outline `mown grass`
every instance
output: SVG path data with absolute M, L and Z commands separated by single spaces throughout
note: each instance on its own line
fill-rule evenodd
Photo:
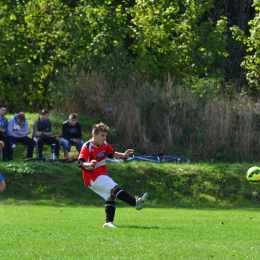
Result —
M 259 259 L 260 248 L 259 239 L 260 226 L 258 224 L 260 219 L 258 210 L 252 209 L 230 209 L 226 210 L 214 209 L 152 208 L 145 206 L 141 212 L 129 207 L 118 207 L 115 222 L 118 227 L 114 229 L 102 228 L 104 221 L 104 207 L 80 206 L 76 207 L 64 206 L 57 207 L 43 206 L 28 206 L 6 205 L 0 204 L 1 242 L 1 259 L 23 260 L 36 259 L 72 259 L 184 259 L 252 259 Z
M 107 164 L 108 172 L 121 187 L 133 195 L 140 195 L 146 190 L 149 194 L 149 201 L 145 203 L 143 211 L 138 211 L 118 200 L 115 222 L 119 228 L 113 229 L 101 228 L 105 220 L 104 200 L 85 187 L 82 180 L 81 171 L 76 164 L 48 163 L 25 163 L 20 159 L 16 159 L 13 163 L 1 163 L 1 171 L 7 183 L 7 187 L 0 197 L 1 259 L 51 259 L 186 259 L 259 259 L 260 246 L 258 242 L 259 230 L 259 186 L 250 184 L 245 178 L 245 173 L 250 164 L 159 164 L 133 162 L 118 164 Z

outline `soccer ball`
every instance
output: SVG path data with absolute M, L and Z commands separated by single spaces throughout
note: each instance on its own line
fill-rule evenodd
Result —
M 260 182 L 260 167 L 256 166 L 254 166 L 252 167 L 247 170 L 246 177 L 248 181 L 252 184 L 259 184 Z

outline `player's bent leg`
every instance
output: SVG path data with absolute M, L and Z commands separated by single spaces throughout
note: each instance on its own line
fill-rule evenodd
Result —
M 127 203 L 132 206 L 136 206 L 136 199 L 126 192 L 119 187 L 117 185 L 112 191 L 116 197 L 117 198 Z
M 137 210 L 141 210 L 142 208 L 142 203 L 146 201 L 148 196 L 148 193 L 144 193 L 141 197 L 136 196 L 135 198 L 130 195 L 119 187 L 117 186 L 112 190 L 116 197 L 121 200 L 129 204 L 130 205 L 134 206 Z

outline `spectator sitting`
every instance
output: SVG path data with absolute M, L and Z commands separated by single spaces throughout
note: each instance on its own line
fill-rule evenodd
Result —
M 6 187 L 6 184 L 2 175 L 1 174 L 0 172 L 0 193 L 2 193 Z M 4 148 L 5 145 L 3 141 L 0 141 L 0 149 Z
M 10 119 L 8 123 L 7 134 L 8 137 L 10 142 L 14 143 L 14 144 L 18 142 L 27 145 L 27 154 L 26 158 L 33 158 L 33 153 L 35 142 L 32 138 L 28 137 L 29 131 L 28 121 L 27 120 L 24 113 L 23 112 L 19 112 L 19 113 L 15 115 Z M 13 151 L 14 150 L 10 149 L 10 154 L 7 156 L 12 160 L 13 160 L 12 155 L 13 157 Z
M 54 131 L 53 122 L 49 117 L 49 110 L 47 109 L 43 109 L 40 114 L 38 118 L 34 121 L 33 130 L 33 135 L 34 139 L 37 143 L 37 158 L 42 158 L 42 154 L 43 146 L 44 143 L 50 145 L 50 146 L 54 144 L 55 144 L 55 155 L 58 159 L 59 157 L 59 142 L 54 136 Z
M 3 160 L 6 161 L 6 160 L 9 161 L 11 160 L 10 155 L 11 154 L 10 150 L 16 146 L 12 143 L 11 144 L 7 136 L 8 119 L 5 116 L 6 110 L 6 106 L 2 105 L 0 105 L 0 141 L 2 141 L 6 144 L 3 147 Z
M 69 120 L 65 121 L 62 126 L 61 144 L 63 148 L 64 152 L 64 157 L 67 158 L 68 158 L 68 153 L 70 152 L 72 144 L 73 145 L 75 145 L 78 152 L 80 152 L 82 145 L 83 147 L 84 142 L 82 139 L 81 125 L 78 121 L 78 117 L 76 113 L 73 113 L 69 115 Z

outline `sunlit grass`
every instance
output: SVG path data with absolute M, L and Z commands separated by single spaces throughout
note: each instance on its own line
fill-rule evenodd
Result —
M 259 212 L 253 209 L 188 209 L 176 208 L 160 209 L 144 208 L 141 212 L 129 207 L 118 207 L 115 220 L 116 229 L 101 228 L 104 222 L 104 207 L 74 207 L 26 206 L 6 205 L 0 204 L 1 246 L 1 259 L 114 259 L 242 259 L 259 259 L 260 248 L 259 239 L 260 227 L 258 223 L 260 219 Z

